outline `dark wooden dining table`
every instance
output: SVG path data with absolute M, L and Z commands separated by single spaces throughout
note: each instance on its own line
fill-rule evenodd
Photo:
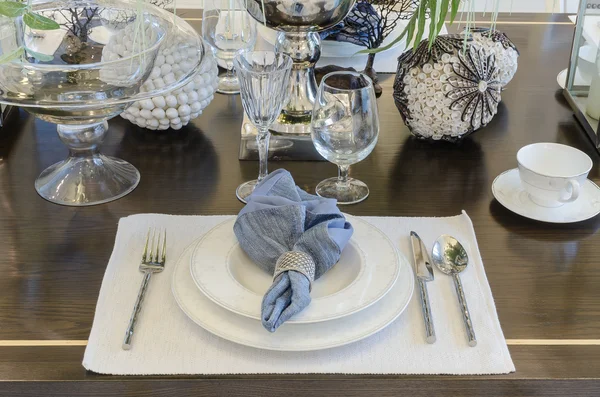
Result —
M 135 191 L 120 200 L 97 206 L 77 208 L 54 205 L 35 194 L 33 181 L 43 169 L 66 156 L 67 150 L 55 133 L 55 126 L 38 120 L 19 109 L 0 130 L 0 396 L 65 396 L 70 395 L 125 396 L 207 395 L 212 396 L 318 395 L 323 396 L 600 396 L 600 254 L 600 216 L 581 223 L 560 225 L 535 222 L 508 211 L 493 198 L 491 184 L 497 175 L 516 166 L 516 151 L 524 145 L 543 141 L 564 143 L 582 150 L 594 160 L 590 178 L 600 183 L 599 156 L 577 123 L 556 82 L 557 73 L 567 67 L 574 28 L 565 15 L 512 15 L 500 15 L 498 28 L 506 32 L 520 49 L 519 72 L 503 94 L 498 114 L 490 124 L 460 144 L 430 144 L 412 138 L 391 98 L 393 75 L 380 75 L 384 93 L 378 101 L 381 123 L 380 139 L 371 156 L 351 168 L 351 174 L 369 184 L 370 196 L 365 202 L 344 208 L 349 214 L 383 216 L 450 216 L 465 210 L 473 221 L 499 317 L 517 371 L 507 375 L 461 376 L 335 375 L 147 376 L 104 376 L 85 371 L 81 364 L 105 268 L 111 253 L 119 218 L 137 213 L 203 214 L 236 214 L 243 205 L 235 198 L 235 186 L 257 176 L 258 163 L 238 160 L 242 108 L 239 96 L 218 96 L 200 117 L 180 131 L 154 132 L 140 129 L 119 118 L 112 120 L 102 152 L 128 160 L 140 170 L 143 179 Z M 336 173 L 336 167 L 328 162 L 280 161 L 270 163 L 271 170 L 285 166 L 304 190 L 313 191 L 319 181 Z M 198 12 L 183 12 L 193 25 L 199 23 Z M 483 23 L 489 17 L 477 16 Z

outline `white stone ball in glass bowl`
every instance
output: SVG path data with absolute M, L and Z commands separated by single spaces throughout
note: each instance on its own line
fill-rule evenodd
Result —
M 212 52 L 207 49 L 205 44 L 204 58 L 198 73 L 191 82 L 177 90 L 134 103 L 120 115 L 140 127 L 155 130 L 165 130 L 171 128 L 177 130 L 188 124 L 190 120 L 197 118 L 213 99 L 218 85 L 218 67 Z M 187 61 L 185 55 L 170 49 L 178 47 L 167 44 L 156 58 L 154 67 L 148 79 L 142 87 L 141 91 L 145 92 L 160 88 L 179 79 L 186 69 Z

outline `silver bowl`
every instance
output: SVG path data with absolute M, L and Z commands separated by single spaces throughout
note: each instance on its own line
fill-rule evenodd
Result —
M 289 88 L 290 93 L 289 101 L 282 111 L 281 115 L 271 129 L 276 132 L 283 134 L 307 136 L 310 132 L 310 126 L 312 110 L 317 90 L 314 67 L 320 56 L 320 39 L 318 33 L 334 26 L 343 20 L 354 6 L 355 0 L 248 0 L 247 5 L 248 12 L 259 22 L 280 32 L 276 44 L 276 50 L 288 54 L 294 62 Z

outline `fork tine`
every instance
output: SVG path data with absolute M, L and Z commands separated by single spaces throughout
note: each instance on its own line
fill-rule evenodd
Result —
M 149 252 L 149 256 L 148 260 L 149 262 L 153 262 L 154 260 L 153 253 L 155 244 L 156 236 L 156 229 L 154 228 L 152 228 L 152 235 L 151 244 Z
M 156 243 L 156 247 L 155 254 L 153 262 L 158 262 L 160 257 L 159 256 L 160 243 L 162 231 L 159 229 L 157 238 Z
M 148 251 L 148 247 L 150 238 L 151 228 L 148 229 L 148 230 L 146 242 L 142 258 L 142 262 L 146 262 Z
M 166 261 L 166 238 L 167 232 L 166 234 L 166 229 L 164 229 L 164 236 L 163 241 L 162 254 L 161 263 L 164 265 Z

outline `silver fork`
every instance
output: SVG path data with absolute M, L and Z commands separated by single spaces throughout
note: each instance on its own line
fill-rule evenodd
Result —
M 158 232 L 158 239 L 156 235 L 156 230 L 149 229 L 145 246 L 141 262 L 139 266 L 139 270 L 144 273 L 144 277 L 133 310 L 126 332 L 122 347 L 125 351 L 131 349 L 133 335 L 136 322 L 141 310 L 144 297 L 148 287 L 152 274 L 162 272 L 164 268 L 166 260 L 166 229 L 164 232 L 164 237 L 162 232 Z M 162 239 L 162 249 L 160 249 L 161 241 Z

